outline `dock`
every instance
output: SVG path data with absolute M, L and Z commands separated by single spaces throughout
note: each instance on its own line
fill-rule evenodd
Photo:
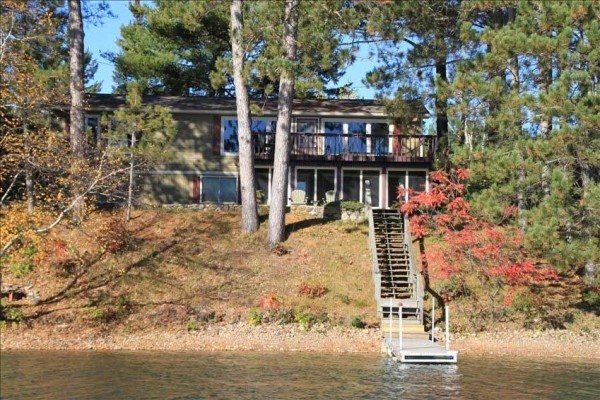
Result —
M 388 355 L 395 361 L 403 363 L 457 363 L 458 352 L 453 350 L 447 350 L 438 344 L 429 340 L 415 339 L 406 339 L 401 349 L 397 342 L 386 341 L 386 350 Z
M 372 257 L 372 273 L 378 314 L 381 320 L 380 324 L 383 342 L 382 349 L 394 360 L 401 363 L 456 363 L 458 359 L 458 352 L 450 349 L 449 320 L 449 308 L 444 306 L 445 338 L 443 346 L 435 340 L 435 301 L 432 301 L 431 314 L 428 319 L 429 323 L 429 333 L 425 329 L 424 300 L 424 285 L 423 278 L 415 266 L 409 222 L 398 210 L 381 209 L 375 210 L 370 207 L 370 187 L 366 180 L 366 205 L 369 222 L 369 245 Z

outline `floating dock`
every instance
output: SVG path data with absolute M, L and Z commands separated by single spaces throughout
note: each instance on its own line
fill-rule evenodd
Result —
M 395 361 L 403 363 L 457 363 L 458 352 L 453 350 L 448 350 L 436 343 L 430 340 L 416 339 L 404 339 L 401 348 L 398 341 L 391 341 L 386 339 L 385 344 L 386 350 L 389 356 Z

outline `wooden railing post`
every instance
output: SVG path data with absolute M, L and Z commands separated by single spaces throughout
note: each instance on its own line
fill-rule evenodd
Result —
M 431 341 L 434 342 L 435 342 L 435 297 L 432 296 L 432 301 L 431 320 Z

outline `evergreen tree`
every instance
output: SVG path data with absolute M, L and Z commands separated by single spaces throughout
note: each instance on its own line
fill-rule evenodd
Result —
M 600 8 L 596 2 L 545 1 L 491 3 L 482 1 L 469 3 L 463 11 L 465 16 L 477 15 L 477 19 L 465 18 L 461 34 L 473 57 L 459 66 L 456 82 L 450 88 L 453 100 L 452 115 L 463 122 L 458 129 L 455 163 L 471 167 L 472 175 L 471 190 L 476 211 L 490 220 L 501 223 L 515 210 L 520 224 L 525 231 L 527 248 L 556 266 L 579 271 L 587 270 L 588 277 L 597 279 L 597 264 L 600 259 L 600 215 L 598 206 L 600 177 L 600 104 L 598 90 L 600 24 L 598 19 Z M 493 24 L 494 18 L 503 22 Z
M 377 44 L 379 66 L 370 71 L 365 80 L 367 84 L 379 90 L 381 97 L 391 97 L 392 101 L 388 103 L 390 113 L 394 115 L 405 114 L 406 101 L 419 101 L 433 105 L 436 118 L 436 133 L 438 137 L 438 161 L 447 168 L 449 121 L 448 123 L 447 87 L 453 71 L 452 67 L 460 58 L 459 23 L 460 0 L 428 0 L 419 2 L 393 2 L 382 5 L 377 1 L 363 3 L 368 10 L 364 33 L 368 41 Z
M 121 49 L 119 54 L 106 54 L 105 56 L 115 63 L 115 79 L 117 92 L 124 92 L 128 81 L 137 81 L 145 83 L 147 94 L 178 95 L 233 95 L 230 82 L 214 90 L 211 85 L 209 73 L 214 70 L 218 57 L 230 53 L 228 7 L 221 2 L 205 1 L 178 1 L 156 0 L 153 6 L 142 4 L 138 1 L 131 4 L 130 8 L 134 16 L 134 21 L 120 29 L 122 38 L 118 43 Z
M 244 13 L 242 0 L 232 0 L 231 5 L 231 38 L 233 73 L 235 87 L 239 144 L 240 178 L 242 210 L 242 230 L 247 233 L 255 233 L 259 227 L 256 194 L 256 182 L 254 172 L 254 149 L 251 128 L 250 110 L 247 85 L 244 78 L 244 52 L 243 45 Z
M 287 65 L 282 65 L 279 82 L 278 115 L 276 131 L 273 178 L 272 187 L 273 194 L 271 201 L 269 213 L 269 223 L 268 244 L 270 248 L 285 240 L 285 210 L 287 202 L 287 182 L 291 144 L 291 126 L 295 79 L 293 67 L 297 57 L 297 43 L 299 4 L 299 0 L 285 0 L 283 47 L 285 51 L 285 59 Z
M 130 222 L 132 209 L 134 203 L 135 179 L 138 174 L 164 161 L 169 155 L 165 147 L 173 140 L 175 133 L 175 124 L 171 114 L 166 107 L 157 106 L 151 107 L 143 106 L 141 94 L 144 90 L 141 84 L 137 82 L 130 82 L 127 88 L 126 107 L 117 110 L 109 121 L 104 121 L 106 125 L 111 125 L 111 131 L 108 139 L 115 144 L 127 142 L 127 146 L 110 146 L 106 149 L 116 162 L 113 167 L 119 168 L 121 163 L 127 165 L 128 172 L 125 219 Z

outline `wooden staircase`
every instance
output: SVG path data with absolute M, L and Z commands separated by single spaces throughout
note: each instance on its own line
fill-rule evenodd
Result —
M 369 245 L 372 257 L 372 273 L 378 312 L 381 319 L 381 331 L 384 337 L 383 347 L 394 360 L 405 363 L 457 363 L 457 351 L 449 350 L 448 329 L 448 307 L 446 307 L 446 349 L 441 346 L 425 331 L 423 315 L 424 286 L 422 278 L 416 269 L 412 255 L 412 242 L 409 223 L 398 210 L 386 209 L 372 209 L 370 182 L 365 179 L 365 203 L 369 224 Z
M 411 259 L 410 241 L 410 234 L 406 228 L 403 215 L 397 210 L 385 209 L 387 210 L 371 210 L 370 216 L 372 220 L 371 241 L 374 262 L 376 266 L 374 277 L 377 281 L 377 288 L 378 311 L 381 318 L 381 331 L 387 337 L 394 334 L 398 335 L 401 325 L 402 333 L 412 338 L 428 339 L 428 335 L 425 331 L 423 323 L 422 304 L 422 295 L 418 290 L 418 277 Z M 400 310 L 402 310 L 402 324 L 400 324 Z
M 373 210 L 373 218 L 375 245 L 375 250 L 381 275 L 381 298 L 404 299 L 409 299 L 414 298 L 414 283 L 411 278 L 410 254 L 405 240 L 403 216 L 397 210 Z

